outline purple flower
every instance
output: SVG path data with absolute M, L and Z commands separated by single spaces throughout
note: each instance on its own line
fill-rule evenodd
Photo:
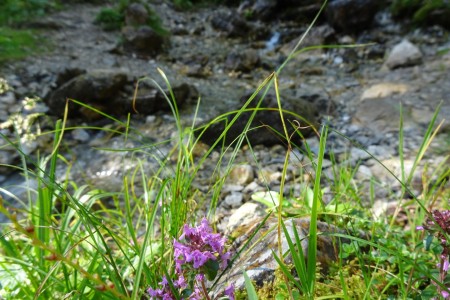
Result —
M 211 252 L 207 251 L 202 252 L 198 250 L 194 250 L 193 252 L 189 253 L 190 252 L 185 253 L 186 262 L 193 262 L 193 266 L 196 270 L 197 269 L 201 267 L 209 260 L 216 260 L 216 258 Z
M 224 269 L 228 266 L 228 261 L 230 260 L 231 254 L 230 252 L 226 252 L 221 255 L 221 268 Z
M 195 276 L 196 281 L 199 281 L 200 282 L 204 280 L 205 278 L 204 274 L 202 273 L 200 273 Z
M 207 294 L 207 291 L 204 283 L 207 273 L 210 280 L 216 276 L 218 269 L 225 269 L 229 261 L 231 256 L 230 252 L 225 252 L 224 245 L 226 240 L 219 234 L 214 234 L 207 219 L 203 218 L 200 225 L 196 227 L 191 227 L 186 224 L 183 227 L 183 231 L 179 239 L 173 239 L 175 270 L 175 276 L 178 277 L 173 279 L 173 285 L 183 297 L 188 297 L 189 300 L 204 299 Z M 174 299 L 167 277 L 163 277 L 159 284 L 161 288 L 157 289 L 149 288 L 147 291 L 152 299 L 158 299 L 169 300 Z M 225 292 L 229 299 L 234 300 L 234 286 L 229 286 Z
M 179 288 L 183 289 L 187 287 L 187 284 L 185 279 L 183 275 L 180 275 L 178 279 L 174 282 L 174 285 L 178 288 Z
M 147 292 L 150 296 L 152 299 L 158 297 L 159 294 L 162 294 L 162 290 L 158 289 L 154 290 L 156 289 L 149 288 L 147 291 Z
M 228 296 L 230 300 L 234 300 L 235 298 L 234 292 L 235 288 L 233 283 L 231 284 L 227 287 L 225 289 L 224 294 Z
M 159 284 L 163 286 L 164 287 L 168 286 L 168 282 L 166 276 L 163 276 L 162 280 Z

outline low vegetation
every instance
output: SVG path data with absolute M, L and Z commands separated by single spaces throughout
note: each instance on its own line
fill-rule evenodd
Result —
M 164 295 L 170 299 L 212 299 L 210 292 L 215 286 L 210 287 L 204 282 L 222 274 L 236 255 L 220 233 L 213 230 L 221 190 L 242 145 L 246 143 L 246 132 L 252 129 L 251 122 L 231 147 L 222 147 L 220 141 L 200 156 L 193 155 L 204 128 L 182 123 L 173 93 L 169 93 L 166 98 L 171 107 L 177 129 L 173 139 L 135 148 L 110 149 L 102 148 L 98 150 L 118 152 L 134 160 L 136 167 L 126 172 L 121 179 L 122 185 L 118 192 L 97 189 L 60 175 L 57 171 L 62 164 L 69 172 L 74 165 L 65 156 L 65 134 L 76 129 L 103 130 L 124 140 L 140 139 L 143 135 L 132 126 L 130 120 L 122 121 L 100 112 L 115 127 L 95 128 L 84 126 L 68 127 L 65 119 L 57 121 L 53 129 L 34 131 L 36 138 L 51 136 L 51 151 L 34 156 L 26 153 L 18 130 L 24 116 L 14 115 L 1 128 L 17 132 L 17 139 L 12 139 L 1 130 L 2 146 L 14 149 L 20 159 L 20 165 L 0 165 L 21 173 L 26 181 L 36 181 L 37 187 L 29 185 L 21 198 L 12 192 L 12 187 L 0 187 L 0 212 L 10 221 L 3 225 L 0 237 L 0 297 L 7 299 L 139 299 L 146 298 L 161 299 Z M 302 146 L 290 143 L 291 134 L 302 134 L 287 123 L 281 135 L 287 148 L 281 182 L 283 188 L 294 149 L 309 159 L 312 179 L 302 169 L 296 180 L 305 186 L 305 193 L 286 196 L 282 191 L 274 194 L 278 201 L 269 201 L 257 194 L 254 198 L 268 205 L 268 212 L 277 219 L 278 232 L 286 232 L 285 221 L 300 216 L 307 216 L 311 219 L 308 254 L 303 257 L 297 231 L 287 235 L 292 262 L 285 262 L 285 253 L 273 252 L 279 266 L 274 282 L 257 288 L 244 271 L 246 290 L 233 292 L 233 286 L 220 286 L 224 299 L 400 299 L 448 299 L 450 290 L 448 273 L 450 245 L 448 239 L 450 232 L 448 156 L 442 163 L 427 170 L 427 153 L 441 125 L 435 124 L 438 108 L 419 147 L 411 172 L 405 172 L 402 121 L 399 125 L 399 158 L 402 168 L 401 176 L 392 175 L 392 180 L 400 183 L 401 191 L 395 195 L 388 189 L 389 197 L 400 201 L 393 215 L 376 216 L 372 210 L 375 190 L 384 187 L 373 179 L 368 193 L 354 178 L 358 166 L 338 162 L 327 149 L 327 137 L 333 131 L 325 124 L 317 129 L 320 142 L 318 152 L 313 152 L 306 141 Z M 340 256 L 325 274 L 316 262 L 318 233 L 316 225 L 319 220 L 351 231 L 347 234 L 335 233 L 330 235 L 350 239 L 350 244 L 337 244 Z M 277 98 L 281 120 L 283 112 L 277 81 L 282 75 L 283 66 L 264 80 L 225 129 L 223 136 L 252 102 L 263 101 L 256 95 L 274 91 Z M 214 150 L 220 157 L 214 176 L 214 182 L 206 193 L 195 189 L 194 180 Z M 419 165 L 425 165 L 421 184 L 423 189 L 417 195 L 412 188 L 412 178 Z M 143 167 L 143 155 L 159 160 L 159 169 L 149 171 Z M 333 177 L 321 171 L 325 153 L 331 157 Z M 167 144 L 172 145 L 171 160 L 161 156 L 158 149 Z M 170 82 L 161 70 L 164 86 L 149 78 L 162 92 L 170 87 Z M 324 204 L 323 187 L 331 190 L 332 200 Z M 285 63 L 302 51 L 299 42 Z M 351 232 L 367 232 L 366 240 Z M 96 110 L 75 100 L 70 101 L 87 109 Z M 0 91 L 4 92 L 8 86 L 0 80 Z M 403 222 L 398 222 L 398 214 L 404 214 Z M 261 166 L 255 157 L 254 165 Z M 259 109 L 250 109 L 255 115 Z

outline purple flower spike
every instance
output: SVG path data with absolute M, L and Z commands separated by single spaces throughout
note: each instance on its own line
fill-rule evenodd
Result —
M 225 288 L 224 294 L 228 296 L 230 300 L 235 300 L 234 290 L 235 290 L 234 284 L 230 284 L 229 286 Z
M 204 282 L 207 277 L 210 281 L 217 275 L 218 269 L 224 270 L 227 266 L 231 256 L 230 252 L 225 252 L 224 244 L 226 240 L 219 234 L 214 234 L 212 229 L 207 219 L 203 218 L 200 225 L 196 227 L 191 227 L 186 224 L 183 227 L 183 232 L 178 240 L 173 239 L 175 270 L 175 278 L 171 281 L 179 294 L 185 299 L 194 300 L 200 300 L 204 299 L 208 292 Z M 163 277 L 161 282 L 159 283 L 160 289 L 155 289 L 149 288 L 147 291 L 152 299 L 158 299 L 168 300 L 175 299 L 167 278 Z M 234 300 L 234 286 L 229 286 L 225 292 L 229 299 Z

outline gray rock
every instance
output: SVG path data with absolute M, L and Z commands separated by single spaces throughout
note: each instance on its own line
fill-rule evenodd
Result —
M 251 30 L 251 26 L 240 16 L 238 14 L 234 14 L 230 12 L 226 13 L 221 12 L 214 14 L 211 20 L 211 24 L 214 29 L 224 32 L 228 37 L 247 37 Z
M 273 109 L 278 107 L 276 99 L 273 95 L 266 95 L 260 106 L 262 108 L 273 108 L 270 110 L 261 110 L 257 112 L 246 134 L 248 140 L 254 145 L 264 145 L 268 146 L 285 143 L 284 130 L 279 111 Z M 292 136 L 291 141 L 300 145 L 303 139 L 297 134 L 292 134 L 299 125 L 301 126 L 300 132 L 307 138 L 313 131 L 311 127 L 306 125 L 315 126 L 319 113 L 314 104 L 300 99 L 286 98 L 282 98 L 282 104 L 285 111 L 283 115 L 287 130 Z M 202 141 L 211 146 L 219 137 L 225 128 L 225 124 L 230 122 L 235 115 L 228 115 L 225 119 L 219 120 L 209 125 L 200 137 Z M 235 141 L 242 133 L 250 119 L 252 112 L 243 112 L 227 132 L 225 138 L 225 144 L 228 145 Z M 241 98 L 240 103 L 233 107 L 229 110 L 239 110 L 245 102 L 250 96 L 250 94 Z M 255 108 L 255 102 L 260 98 L 257 96 L 247 108 Z M 292 111 L 295 115 L 288 113 Z
M 9 105 L 13 104 L 17 101 L 15 95 L 12 91 L 9 91 L 1 95 L 0 96 L 0 104 L 4 104 Z
M 422 63 L 422 54 L 418 47 L 413 44 L 409 41 L 405 39 L 400 43 L 394 46 L 389 55 L 384 65 L 390 69 L 394 69 L 399 67 L 403 67 L 412 66 Z
M 278 7 L 278 1 L 274 0 L 256 0 L 250 8 L 244 9 L 242 4 L 239 9 L 239 11 L 254 18 L 259 18 L 257 19 L 268 21 L 274 17 L 278 12 L 277 5 Z
M 295 97 L 302 99 L 314 104 L 320 112 L 322 112 L 325 114 L 331 114 L 336 110 L 336 105 L 334 101 L 330 97 L 323 87 L 318 86 L 314 86 L 306 84 L 301 84 L 295 91 Z
M 17 152 L 5 150 L 0 150 L 0 159 L 2 166 L 0 166 L 0 174 L 6 174 L 10 173 L 14 170 L 13 169 L 9 167 L 6 166 L 10 165 L 14 165 L 19 158 L 19 156 Z M 5 145 L 2 145 L 7 143 L 5 142 L 0 143 L 3 149 L 4 146 Z
M 136 3 L 132 3 L 126 8 L 125 13 L 125 24 L 128 26 L 134 26 L 145 25 L 147 22 L 149 16 L 148 12 L 146 8 L 143 4 L 135 2 Z
M 86 71 L 87 70 L 76 67 L 69 67 L 65 66 L 57 73 L 56 78 L 56 82 L 55 82 L 57 86 L 60 86 L 72 79 L 78 76 L 86 73 Z
M 150 27 L 146 25 L 144 25 L 137 28 L 130 26 L 125 26 L 122 30 L 123 41 L 122 45 L 124 53 L 134 53 L 141 56 L 148 57 L 152 57 L 156 56 L 162 52 L 166 47 L 168 43 L 168 39 L 157 33 Z
M 164 94 L 153 86 L 144 82 L 139 85 L 138 91 L 134 103 L 134 109 L 136 113 L 147 115 L 152 114 L 158 111 L 170 111 L 170 107 L 169 103 Z M 184 104 L 198 97 L 198 93 L 196 89 L 192 86 L 185 83 L 181 84 L 172 88 L 175 99 L 178 108 L 182 107 Z M 129 103 L 123 103 L 123 105 L 128 105 L 131 112 L 131 101 L 128 99 L 122 101 Z M 165 91 L 165 94 L 169 96 L 170 102 L 171 100 L 169 91 Z
M 250 165 L 238 165 L 234 167 L 233 168 L 230 173 L 228 179 L 232 182 L 239 185 L 246 185 L 252 182 L 254 178 L 254 174 L 253 167 Z
M 391 97 L 393 98 L 370 99 L 366 99 L 360 102 L 357 106 L 351 121 L 355 124 L 369 128 L 379 133 L 385 133 L 391 131 L 397 131 L 399 127 L 400 114 L 399 107 L 403 100 L 398 97 Z M 403 104 L 404 128 L 406 130 L 411 130 L 417 126 L 410 117 L 410 108 L 409 108 Z M 376 143 L 374 138 L 372 138 L 372 144 Z
M 72 137 L 76 140 L 82 142 L 86 142 L 90 140 L 90 136 L 88 132 L 85 130 L 81 128 L 76 128 L 78 129 L 74 129 L 71 133 Z
M 232 192 L 231 194 L 227 195 L 223 201 L 223 205 L 224 205 L 227 207 L 235 208 L 241 206 L 243 201 L 243 194 L 239 192 Z
M 225 63 L 225 68 L 229 70 L 235 71 L 246 72 L 251 72 L 260 65 L 260 58 L 257 51 L 251 49 L 243 51 L 232 51 L 227 57 Z

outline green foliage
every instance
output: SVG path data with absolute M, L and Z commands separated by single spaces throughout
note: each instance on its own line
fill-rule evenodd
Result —
M 411 19 L 413 23 L 420 26 L 424 25 L 437 24 L 441 25 L 447 28 L 450 28 L 450 3 L 445 0 L 394 0 L 391 6 L 391 11 L 394 17 Z
M 54 8 L 57 7 L 57 2 L 52 0 L 4 0 L 0 2 L 0 25 L 10 25 L 15 23 L 24 21 L 44 15 L 45 13 Z
M 27 56 L 32 53 L 36 53 L 45 50 L 45 44 L 39 37 L 37 31 L 29 30 L 18 30 L 4 27 L 0 27 L 0 64 L 5 62 L 9 60 L 20 59 Z
M 100 25 L 104 30 L 118 30 L 122 27 L 124 22 L 124 18 L 123 13 L 120 12 L 116 9 L 109 8 L 105 8 L 100 11 L 96 17 L 95 22 L 95 23 Z

